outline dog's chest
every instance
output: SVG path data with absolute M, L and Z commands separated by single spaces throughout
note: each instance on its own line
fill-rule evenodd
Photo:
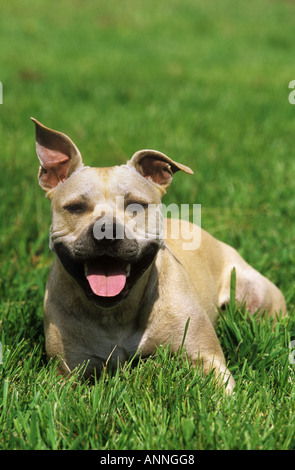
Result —
M 102 329 L 96 330 L 91 336 L 91 342 L 87 341 L 87 346 L 88 354 L 94 359 L 112 364 L 115 366 L 119 363 L 122 364 L 136 354 L 142 338 L 142 333 L 130 328 L 121 329 L 114 331 L 106 331 Z

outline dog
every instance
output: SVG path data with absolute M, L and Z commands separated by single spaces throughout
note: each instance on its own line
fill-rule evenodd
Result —
M 137 151 L 125 165 L 100 168 L 84 166 L 80 152 L 68 135 L 46 127 L 35 119 L 31 118 L 35 124 L 36 138 L 36 152 L 40 162 L 39 183 L 51 203 L 52 221 L 50 232 L 50 247 L 56 255 L 47 283 L 44 304 L 44 325 L 47 356 L 59 358 L 59 372 L 66 376 L 78 366 L 85 363 L 84 377 L 89 378 L 108 364 L 118 365 L 135 356 L 146 357 L 152 355 L 160 345 L 169 345 L 173 354 L 183 346 L 193 365 L 201 364 L 206 375 L 212 369 L 228 395 L 234 390 L 235 382 L 226 365 L 224 355 L 213 327 L 220 308 L 229 302 L 231 271 L 236 270 L 236 302 L 245 302 L 249 312 L 266 311 L 271 315 L 287 313 L 284 296 L 275 285 L 244 261 L 235 249 L 218 240 L 196 225 L 184 220 L 165 219 L 165 234 L 161 214 L 161 200 L 177 171 L 194 174 L 190 168 L 155 150 Z M 183 243 L 195 235 L 201 239 L 199 246 L 192 250 L 184 249 Z M 179 232 L 179 237 L 171 236 Z

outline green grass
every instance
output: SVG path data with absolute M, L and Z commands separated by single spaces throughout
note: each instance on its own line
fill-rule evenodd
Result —
M 133 0 L 67 1 L 38 2 L 13 0 L 1 6 L 0 80 L 3 84 L 3 103 L 0 107 L 0 136 L 1 148 L 0 171 L 0 331 L 4 362 L 0 366 L 0 449 L 295 449 L 295 408 L 294 367 L 289 360 L 289 342 L 295 338 L 294 187 L 295 170 L 294 147 L 294 107 L 288 101 L 288 83 L 295 78 L 293 51 L 295 7 L 293 3 L 270 0 L 252 0 L 244 2 L 209 0 L 169 0 L 142 2 Z M 154 357 L 134 365 L 128 364 L 111 376 L 107 371 L 93 386 L 77 383 L 76 375 L 65 383 L 56 374 L 56 364 L 45 359 L 42 319 L 42 304 L 45 284 L 53 257 L 48 248 L 48 230 L 50 222 L 50 207 L 37 183 L 38 164 L 34 149 L 34 131 L 30 116 L 68 134 L 80 148 L 86 164 L 101 166 L 124 163 L 139 148 L 155 148 L 195 169 L 194 177 L 177 174 L 164 202 L 202 203 L 202 227 L 234 247 L 254 266 L 278 285 L 287 299 L 289 316 L 274 324 L 265 320 L 248 319 L 246 313 L 232 303 L 218 322 L 217 331 L 229 365 L 237 383 L 235 394 L 229 398 L 215 385 L 214 376 L 205 377 L 180 356 L 171 360 L 168 349 L 160 348 Z

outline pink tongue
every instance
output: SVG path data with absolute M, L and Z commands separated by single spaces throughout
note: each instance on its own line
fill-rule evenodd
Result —
M 113 297 L 119 294 L 123 289 L 125 285 L 126 281 L 126 275 L 125 270 L 122 264 L 117 262 L 114 260 L 105 264 L 99 265 L 99 262 L 95 262 L 87 263 L 87 279 L 93 292 L 98 296 L 107 297 Z

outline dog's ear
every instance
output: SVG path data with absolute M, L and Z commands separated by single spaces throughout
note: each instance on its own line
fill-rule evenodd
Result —
M 163 188 L 167 188 L 170 184 L 173 176 L 176 172 L 181 170 L 189 174 L 195 173 L 188 167 L 180 163 L 175 162 L 164 154 L 160 152 L 153 150 L 140 150 L 134 154 L 129 163 L 132 164 L 141 175 L 159 185 Z
M 41 165 L 39 169 L 39 173 L 38 177 L 40 186 L 46 191 L 52 189 L 58 185 L 58 183 L 63 182 L 78 168 L 83 165 L 81 154 L 78 149 L 68 136 L 64 134 L 46 127 L 35 119 L 31 117 L 31 120 L 35 123 L 36 137 L 36 152 Z

